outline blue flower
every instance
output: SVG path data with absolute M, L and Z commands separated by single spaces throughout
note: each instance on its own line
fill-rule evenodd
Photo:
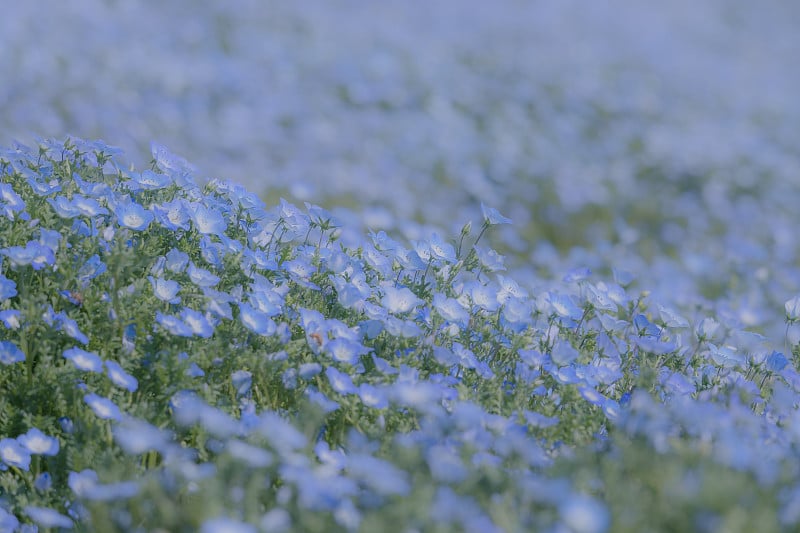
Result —
M 455 263 L 457 259 L 455 249 L 452 245 L 442 240 L 438 233 L 433 232 L 428 242 L 429 251 L 434 258 L 448 262 Z
M 378 409 L 386 409 L 389 403 L 387 394 L 384 390 L 379 389 L 372 385 L 363 382 L 358 389 L 358 395 L 364 405 Z
M 197 267 L 194 262 L 190 262 L 187 271 L 191 281 L 197 286 L 203 288 L 216 286 L 221 279 L 207 270 Z
M 489 225 L 510 224 L 512 223 L 512 220 L 502 215 L 495 208 L 488 207 L 481 203 L 481 208 L 485 223 Z
M 58 196 L 53 199 L 48 197 L 47 201 L 53 208 L 58 216 L 65 218 L 73 218 L 81 214 L 76 206 L 67 198 L 63 196 Z
M 55 260 L 55 255 L 52 249 L 36 241 L 29 241 L 25 247 L 18 246 L 14 246 L 1 250 L 0 253 L 8 257 L 14 266 L 18 266 L 31 265 L 36 270 L 41 270 L 44 266 L 54 264 Z
M 72 529 L 74 524 L 70 518 L 50 508 L 30 506 L 26 506 L 24 509 L 28 517 L 29 517 L 43 527 L 48 528 L 57 528 Z
M 121 414 L 118 406 L 108 399 L 92 393 L 91 393 L 84 396 L 84 400 L 99 418 L 104 419 L 121 420 Z
M 0 183 L 0 212 L 6 217 L 14 221 L 14 214 L 22 211 L 25 209 L 26 205 L 20 196 L 16 193 L 11 185 L 6 183 Z
M 156 190 L 164 188 L 172 184 L 172 180 L 168 175 L 156 173 L 150 170 L 144 170 L 141 174 L 133 172 L 130 175 L 131 180 L 126 185 L 132 190 Z
M 68 476 L 68 485 L 75 495 L 79 497 L 85 497 L 93 487 L 97 485 L 99 481 L 97 473 L 94 470 L 86 469 L 80 472 L 70 472 Z
M 225 232 L 227 228 L 227 224 L 221 213 L 216 209 L 207 207 L 200 204 L 192 204 L 189 212 L 196 230 L 200 233 L 205 235 L 216 234 L 221 234 Z
M 185 206 L 184 201 L 177 199 L 172 201 L 161 204 L 152 205 L 152 209 L 157 221 L 165 228 L 171 231 L 184 230 L 189 231 L 189 213 Z
M 138 382 L 136 378 L 125 372 L 119 364 L 116 361 L 109 360 L 105 361 L 106 372 L 111 381 L 116 385 L 131 392 L 135 392 L 138 387 Z
M 24 470 L 28 470 L 31 459 L 30 452 L 25 448 L 15 439 L 5 438 L 0 439 L 0 460 L 6 464 Z
M 243 325 L 248 329 L 260 335 L 268 336 L 274 334 L 276 330 L 276 323 L 264 313 L 256 309 L 244 302 L 239 304 L 240 315 L 239 318 Z
M 603 503 L 596 499 L 582 495 L 574 495 L 562 503 L 559 508 L 559 512 L 563 521 L 570 530 L 579 533 L 603 533 L 608 530 L 611 524 L 611 516 L 608 510 Z
M 30 454 L 52 456 L 57 454 L 60 446 L 57 438 L 48 436 L 36 428 L 31 428 L 27 433 L 17 437 L 17 441 L 28 450 Z
M 136 202 L 130 201 L 128 202 L 121 202 L 116 205 L 114 209 L 119 225 L 137 231 L 142 231 L 146 229 L 155 217 L 152 213 Z
M 346 395 L 347 394 L 355 394 L 359 391 L 354 384 L 349 374 L 341 372 L 334 367 L 331 366 L 326 369 L 326 375 L 331 386 L 334 390 L 340 394 Z
M 189 308 L 185 308 L 181 310 L 180 317 L 183 322 L 190 328 L 193 334 L 204 338 L 208 338 L 212 336 L 214 332 L 215 324 L 212 323 L 207 316 L 200 312 Z
M 434 294 L 433 303 L 433 307 L 441 317 L 448 321 L 462 326 L 466 326 L 470 319 L 470 315 L 458 301 L 452 298 L 450 298 L 438 293 Z
M 173 280 L 166 280 L 162 278 L 155 278 L 152 276 L 148 276 L 148 280 L 150 281 L 154 294 L 159 300 L 173 304 L 178 304 L 181 300 L 181 298 L 176 296 L 180 289 L 179 283 Z
M 173 335 L 184 337 L 191 337 L 194 333 L 191 327 L 185 323 L 178 317 L 171 315 L 166 315 L 160 312 L 156 312 L 156 322 L 166 330 Z
M 108 214 L 108 210 L 100 205 L 95 199 L 86 197 L 81 195 L 75 194 L 71 201 L 72 206 L 78 211 L 78 213 L 87 217 L 91 217 Z
M 19 526 L 19 521 L 15 516 L 4 509 L 0 506 L 0 531 L 5 531 L 12 532 L 16 531 Z
M 200 533 L 257 533 L 257 528 L 253 525 L 226 517 L 217 517 L 219 518 L 208 519 L 204 521 L 200 528 Z
M 85 345 L 89 343 L 88 337 L 80 331 L 76 321 L 70 318 L 65 313 L 58 313 L 56 317 L 59 323 L 59 331 L 62 331 L 72 338 L 80 342 Z
M 25 361 L 25 354 L 11 341 L 0 341 L 0 362 L 6 365 L 10 365 L 14 363 Z
M 42 492 L 46 492 L 52 488 L 52 478 L 49 472 L 43 472 L 37 476 L 34 482 L 34 486 L 38 491 Z M 2 530 L 2 524 L 0 521 L 0 530 Z
M 166 261 L 165 264 L 166 268 L 175 273 L 183 272 L 189 263 L 189 255 L 173 247 L 165 256 Z
M 145 421 L 129 417 L 127 417 L 113 427 L 112 432 L 117 443 L 125 452 L 131 455 L 139 455 L 150 450 L 165 451 L 170 442 L 170 436 L 168 432 L 158 428 Z M 96 483 L 96 474 L 93 479 Z
M 240 370 L 232 373 L 231 378 L 233 385 L 236 390 L 237 395 L 241 396 L 247 394 L 250 390 L 252 383 L 252 376 L 251 372 L 244 370 Z
M 106 272 L 107 268 L 106 264 L 100 259 L 99 255 L 95 254 L 86 261 L 80 268 L 78 272 L 78 280 L 85 282 L 91 280 Z
M 8 299 L 13 297 L 17 295 L 17 291 L 16 284 L 13 280 L 11 280 L 0 274 L 0 301 Z
M 390 286 L 383 287 L 384 295 L 381 301 L 381 305 L 388 311 L 392 313 L 406 313 L 418 306 L 424 304 L 424 301 L 420 299 L 409 289 L 405 287 L 397 288 Z
M 343 338 L 337 338 L 328 342 L 325 347 L 325 351 L 336 361 L 352 365 L 356 365 L 359 361 L 360 357 L 370 352 L 371 350 L 357 342 Z
M 103 368 L 103 360 L 96 354 L 77 347 L 73 347 L 64 351 L 62 356 L 66 359 L 71 361 L 77 369 L 84 371 L 95 372 L 102 372 Z

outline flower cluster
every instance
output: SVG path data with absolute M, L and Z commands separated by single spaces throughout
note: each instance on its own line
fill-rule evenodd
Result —
M 238 184 L 215 180 L 201 187 L 187 161 L 154 144 L 151 168 L 139 172 L 126 165 L 119 151 L 100 142 L 71 139 L 0 149 L 2 192 L 8 206 L 0 219 L 0 483 L 0 524 L 4 529 L 75 528 L 96 530 L 303 531 L 416 529 L 598 532 L 648 527 L 711 530 L 732 525 L 768 532 L 799 525 L 796 451 L 800 443 L 796 405 L 800 349 L 780 353 L 765 339 L 724 314 L 695 317 L 632 288 L 632 274 L 621 270 L 607 279 L 581 267 L 539 287 L 503 275 L 500 255 L 481 246 L 482 236 L 512 221 L 484 204 L 478 233 L 467 223 L 456 240 L 433 232 L 413 241 L 397 240 L 383 231 L 361 234 L 318 205 L 305 204 L 305 211 L 284 200 L 271 207 Z M 787 325 L 797 321 L 796 297 L 785 303 Z M 674 512 L 652 513 L 668 500 Z

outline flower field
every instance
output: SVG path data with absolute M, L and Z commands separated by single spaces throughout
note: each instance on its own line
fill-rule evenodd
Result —
M 800 49 L 800 11 L 791 2 L 675 2 L 666 6 L 617 0 L 598 6 L 576 2 L 362 2 L 350 0 L 306 4 L 274 1 L 136 3 L 87 0 L 44 8 L 22 3 L 0 20 L 0 402 L 0 531 L 199 531 L 207 533 L 295 531 L 537 531 L 575 533 L 662 531 L 788 531 L 800 529 L 800 246 L 795 234 L 800 224 L 800 69 L 790 68 Z

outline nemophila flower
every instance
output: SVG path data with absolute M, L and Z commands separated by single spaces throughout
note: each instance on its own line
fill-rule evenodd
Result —
M 0 250 L 0 252 L 8 258 L 14 266 L 22 266 L 31 265 L 36 270 L 40 270 L 48 265 L 53 265 L 55 261 L 55 255 L 53 250 L 48 247 L 43 245 L 36 241 L 29 241 L 25 247 L 18 246 L 14 246 Z
M 170 334 L 183 337 L 191 337 L 194 333 L 191 327 L 182 321 L 180 318 L 173 315 L 166 315 L 157 311 L 156 314 L 156 322 Z
M 231 373 L 231 380 L 237 395 L 242 396 L 247 394 L 250 390 L 252 383 L 252 373 L 245 370 L 239 370 Z
M 57 438 L 48 436 L 40 430 L 36 428 L 31 428 L 28 432 L 17 437 L 17 441 L 28 450 L 29 453 L 35 455 L 43 455 L 52 456 L 57 454 L 59 450 L 59 442 Z
M 63 196 L 58 196 L 54 198 L 48 198 L 47 201 L 51 206 L 59 217 L 64 218 L 73 218 L 81 214 L 79 209 L 75 206 L 71 200 Z
M 22 198 L 16 193 L 11 185 L 7 183 L 0 183 L 0 213 L 11 220 L 14 220 L 15 214 L 25 210 L 26 205 Z
M 225 232 L 227 228 L 227 223 L 223 215 L 218 209 L 211 207 L 207 207 L 199 203 L 193 203 L 188 206 L 188 211 L 195 228 L 198 232 L 205 235 L 216 234 L 221 234 Z
M 230 518 L 224 517 L 219 517 L 205 520 L 200 528 L 200 533 L 257 533 L 257 528 L 253 525 Z
M 153 204 L 152 211 L 157 222 L 165 228 L 171 231 L 183 230 L 188 231 L 190 227 L 189 224 L 190 218 L 188 209 L 182 199 L 176 199 L 172 201 L 159 204 Z
M 361 356 L 370 352 L 370 349 L 355 341 L 343 338 L 336 338 L 326 343 L 325 350 L 335 361 L 352 365 L 357 364 Z
M 111 381 L 116 385 L 130 392 L 135 392 L 138 388 L 138 382 L 136 378 L 125 372 L 121 366 L 116 361 L 110 360 L 105 361 L 106 372 Z
M 72 362 L 75 367 L 79 370 L 90 372 L 102 372 L 103 368 L 103 360 L 96 354 L 77 347 L 73 347 L 64 351 L 62 356 L 66 359 Z
M 331 366 L 326 368 L 325 372 L 329 382 L 334 390 L 340 394 L 346 395 L 347 394 L 354 394 L 358 392 L 357 388 L 354 384 L 349 374 L 341 372 L 334 367 Z
M 10 365 L 19 362 L 25 361 L 26 356 L 19 347 L 11 341 L 0 341 L 0 362 L 6 365 Z
M 176 296 L 180 289 L 179 283 L 173 280 L 166 280 L 162 278 L 156 278 L 152 276 L 148 276 L 154 295 L 160 300 L 172 304 L 180 304 L 181 298 Z
M 197 267 L 191 260 L 187 268 L 187 273 L 193 283 L 200 288 L 215 287 L 221 279 L 207 270 Z
M 39 525 L 46 528 L 55 528 L 72 529 L 74 525 L 73 521 L 68 517 L 51 508 L 31 506 L 26 506 L 24 509 L 26 515 Z
M 591 269 L 584 267 L 578 267 L 571 270 L 563 277 L 562 281 L 566 283 L 572 283 L 582 281 L 590 277 L 592 273 Z
M 88 337 L 80 331 L 76 321 L 70 318 L 65 313 L 59 313 L 56 315 L 59 325 L 58 330 L 62 331 L 72 338 L 85 345 L 89 343 Z
M 0 460 L 7 465 L 28 471 L 31 459 L 30 452 L 15 439 L 8 438 L 4 438 L 0 440 Z
M 119 423 L 114 425 L 112 432 L 116 443 L 127 453 L 131 455 L 140 455 L 150 450 L 154 450 L 164 453 L 171 442 L 171 437 L 168 431 L 160 429 L 145 421 L 130 417 L 125 417 Z M 94 481 L 96 484 L 97 479 L 95 474 Z
M 298 370 L 299 374 L 303 379 L 308 380 L 317 375 L 322 371 L 322 366 L 318 363 L 305 363 L 301 364 Z
M 128 175 L 130 179 L 126 184 L 127 187 L 133 191 L 142 190 L 156 190 L 164 188 L 172 184 L 172 179 L 167 175 L 154 172 L 150 170 L 145 170 L 140 173 L 132 172 Z
M 118 406 L 108 399 L 93 393 L 91 393 L 84 396 L 84 400 L 92 410 L 99 418 L 104 419 L 121 420 L 121 414 Z
M 194 335 L 204 338 L 208 338 L 212 336 L 214 332 L 216 324 L 211 322 L 207 316 L 200 312 L 189 308 L 185 308 L 181 310 L 180 317 L 183 322 L 189 327 Z
M 462 326 L 466 326 L 470 318 L 469 314 L 457 300 L 450 298 L 436 292 L 433 297 L 433 301 L 432 305 L 439 315 L 446 320 Z
M 512 220 L 500 214 L 498 210 L 494 208 L 489 207 L 481 203 L 481 208 L 483 216 L 485 223 L 489 225 L 510 224 L 512 223 Z
M 211 241 L 207 235 L 203 235 L 200 242 L 200 249 L 201 257 L 209 264 L 217 268 L 221 268 L 223 265 L 222 259 L 226 252 L 225 248 L 222 244 Z
M 91 280 L 106 272 L 108 266 L 100 259 L 99 255 L 95 254 L 86 261 L 80 268 L 78 272 L 78 279 L 83 282 Z
M 506 271 L 505 260 L 505 256 L 501 255 L 492 249 L 486 249 L 475 245 L 473 248 L 483 268 L 490 272 Z
M 43 472 L 38 475 L 34 481 L 34 486 L 38 491 L 43 492 L 49 491 L 52 487 L 52 477 L 49 472 Z M 0 520 L 0 530 L 2 530 L 2 523 Z
M 579 320 L 583 315 L 583 311 L 580 307 L 576 305 L 572 298 L 568 295 L 559 293 L 551 293 L 548 294 L 548 300 L 553 311 L 559 316 L 565 318 L 569 318 L 573 320 Z
M 259 525 L 262 531 L 266 531 L 278 533 L 283 533 L 291 530 L 292 524 L 291 515 L 286 509 L 275 507 L 266 512 L 259 521 Z
M 579 358 L 580 354 L 567 340 L 558 340 L 553 347 L 550 353 L 551 360 L 558 366 L 565 366 L 569 365 L 574 361 Z
M 396 288 L 390 285 L 382 287 L 384 295 L 381 300 L 381 303 L 386 310 L 392 313 L 406 313 L 421 305 L 425 302 L 419 298 L 409 289 L 405 287 Z
M 269 336 L 274 334 L 277 328 L 275 322 L 264 313 L 254 308 L 243 301 L 239 306 L 240 315 L 239 316 L 241 322 L 246 328 L 260 335 Z
M 129 200 L 116 203 L 113 207 L 114 213 L 120 226 L 136 231 L 144 231 L 154 219 L 153 213 L 134 201 Z
M 274 460 L 272 454 L 262 448 L 234 439 L 226 442 L 225 451 L 238 460 L 246 464 L 252 468 L 263 468 L 271 465 Z
M 384 409 L 388 408 L 389 402 L 387 391 L 366 383 L 362 383 L 358 388 L 358 395 L 364 405 L 377 409 Z
M 181 273 L 187 268 L 190 259 L 188 254 L 173 247 L 165 256 L 165 267 L 169 270 L 175 273 Z
M 430 253 L 433 258 L 452 263 L 456 263 L 457 259 L 455 249 L 451 244 L 446 242 L 435 232 L 433 232 L 427 242 Z
M 559 505 L 559 513 L 564 524 L 574 533 L 602 533 L 607 532 L 611 524 L 611 515 L 603 503 L 596 499 L 582 495 L 574 495 Z
M 435 480 L 444 483 L 460 483 L 466 479 L 467 474 L 467 470 L 462 461 L 458 450 L 449 446 L 441 445 L 433 445 L 426 453 L 426 461 L 431 474 Z
M 329 398 L 323 393 L 312 387 L 307 387 L 304 392 L 308 399 L 319 407 L 327 414 L 337 410 L 340 406 L 339 403 Z
M 673 309 L 662 305 L 658 305 L 659 314 L 665 326 L 672 328 L 684 328 L 689 326 L 689 322 L 681 316 Z
M 501 275 L 497 275 L 497 281 L 500 287 L 497 295 L 497 299 L 500 303 L 504 303 L 509 297 L 528 298 L 528 293 L 525 289 L 521 288 L 517 282 L 512 279 L 505 277 Z
M 17 295 L 17 289 L 16 282 L 7 278 L 0 273 L 0 301 L 8 299 L 13 297 Z
M 82 195 L 76 194 L 72 196 L 71 204 L 82 216 L 91 217 L 108 214 L 108 210 L 100 205 L 95 199 L 86 197 Z
M 658 355 L 662 355 L 670 353 L 676 350 L 677 346 L 674 341 L 670 341 L 662 340 L 658 337 L 650 336 L 631 336 L 629 339 L 632 345 L 634 345 L 646 352 Z

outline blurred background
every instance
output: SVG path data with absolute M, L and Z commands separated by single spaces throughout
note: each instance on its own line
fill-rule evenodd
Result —
M 141 1 L 7 2 L 0 18 L 0 143 L 34 143 L 35 136 L 99 138 L 122 148 L 138 168 L 150 162 L 149 141 L 159 141 L 194 164 L 202 177 L 233 179 L 273 202 L 280 197 L 319 204 L 353 225 L 418 240 L 436 227 L 453 236 L 467 220 L 479 221 L 481 201 L 513 219 L 515 225 L 493 232 L 491 244 L 507 256 L 508 269 L 531 286 L 555 279 L 574 266 L 586 266 L 608 277 L 612 267 L 628 270 L 658 298 L 697 312 L 713 311 L 760 331 L 781 326 L 782 303 L 799 290 L 798 258 L 800 133 L 800 4 L 789 0 L 634 1 L 516 0 L 294 1 Z

